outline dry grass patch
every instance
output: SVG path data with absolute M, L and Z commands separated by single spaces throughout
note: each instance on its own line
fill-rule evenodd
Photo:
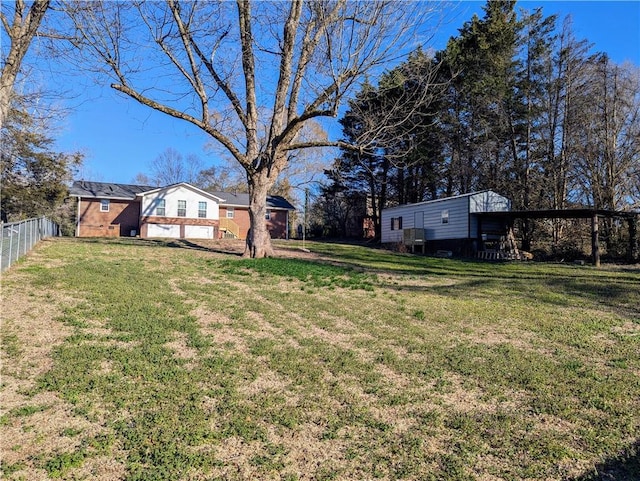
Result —
M 522 479 L 567 480 L 633 444 L 640 426 L 637 375 L 637 321 L 599 299 L 599 288 L 631 306 L 637 294 L 609 286 L 607 273 L 593 272 L 594 279 L 564 267 L 508 264 L 487 265 L 392 254 L 353 246 L 315 245 L 321 255 L 276 245 L 281 259 L 240 260 L 243 242 L 208 243 L 154 242 L 127 240 L 50 242 L 51 257 L 69 260 L 43 268 L 29 259 L 9 276 L 22 284 L 33 283 L 42 294 L 27 293 L 33 303 L 52 303 L 62 314 L 66 329 L 44 367 L 14 364 L 7 368 L 22 375 L 29 405 L 17 399 L 3 429 L 27 427 L 32 458 L 20 467 L 22 447 L 3 447 L 18 453 L 10 477 L 25 469 L 32 478 L 59 473 L 68 478 L 107 479 L 272 479 L 295 480 L 408 479 L 479 480 Z M 36 444 L 37 433 L 47 433 L 46 415 L 53 412 L 56 426 L 68 419 L 71 427 L 48 449 Z M 14 319 L 5 343 L 13 359 L 20 359 L 27 344 Z M 49 390 L 33 389 L 38 376 Z M 69 302 L 65 297 L 86 297 L 85 302 Z M 625 286 L 640 285 L 627 275 Z M 55 472 L 54 463 L 68 467 Z
M 165 344 L 165 348 L 166 347 L 173 351 L 175 357 L 179 359 L 186 360 L 192 360 L 197 358 L 199 354 L 195 348 L 188 346 L 188 337 L 186 333 L 179 332 L 175 332 L 173 340 Z
M 37 379 L 53 367 L 52 353 L 72 333 L 72 329 L 60 322 L 61 311 L 56 306 L 77 302 L 71 297 L 48 291 L 42 292 L 26 288 L 12 280 L 4 284 L 2 302 L 2 385 L 0 389 L 0 457 L 2 461 L 3 479 L 49 479 L 52 472 L 51 464 L 47 470 L 47 460 L 54 459 L 61 454 L 75 451 L 88 440 L 104 435 L 107 431 L 101 421 L 90 421 L 86 417 L 77 414 L 74 406 L 61 398 L 57 393 L 38 389 Z M 81 479 L 88 472 L 94 480 L 113 480 L 124 479 L 124 466 L 112 456 L 93 461 L 91 466 L 69 469 Z M 37 250 L 37 255 L 32 255 L 28 262 L 37 262 L 43 255 Z M 48 263 L 46 267 L 56 267 L 62 263 Z
M 218 312 L 211 311 L 210 309 L 201 306 L 192 310 L 191 313 L 196 319 L 196 321 L 202 333 L 213 342 L 215 348 L 229 349 L 239 353 L 248 353 L 249 349 L 246 336 L 241 334 L 239 330 L 234 327 L 234 321 L 230 318 Z

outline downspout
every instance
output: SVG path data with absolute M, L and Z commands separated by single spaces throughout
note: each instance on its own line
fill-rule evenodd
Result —
M 467 239 L 471 240 L 471 211 L 470 207 L 471 201 L 471 196 L 467 196 L 467 213 L 468 221 L 467 219 L 468 235 Z
M 76 225 L 76 237 L 80 237 L 80 211 L 81 197 L 77 195 L 77 206 Z

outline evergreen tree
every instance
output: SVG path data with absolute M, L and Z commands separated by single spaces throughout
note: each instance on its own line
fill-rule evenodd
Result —
M 509 138 L 518 133 L 511 130 L 516 127 L 513 119 L 520 107 L 515 95 L 517 65 L 515 57 L 520 26 L 514 11 L 515 1 L 489 1 L 483 8 L 485 14 L 482 19 L 475 16 L 460 29 L 460 36 L 450 39 L 442 58 L 452 79 L 447 95 L 447 106 L 443 120 L 448 125 L 449 139 L 448 152 L 449 178 L 448 193 L 460 193 L 489 187 L 509 195 L 509 175 L 503 175 L 511 170 L 512 151 L 509 144 Z
M 45 215 L 59 218 L 59 210 L 68 194 L 67 184 L 72 178 L 74 170 L 80 165 L 82 159 L 80 155 L 55 152 L 52 148 L 54 140 L 47 135 L 48 125 L 38 125 L 38 119 L 33 118 L 23 107 L 14 105 L 1 129 L 0 171 L 2 188 L 0 192 L 0 201 L 3 222 L 13 221 Z

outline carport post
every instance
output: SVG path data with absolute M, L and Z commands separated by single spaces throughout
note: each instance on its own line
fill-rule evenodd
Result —
M 593 263 L 595 267 L 600 267 L 600 253 L 599 246 L 598 223 L 598 214 L 594 213 L 592 217 L 592 253 Z
M 638 240 L 638 222 L 640 218 L 640 215 L 633 215 L 628 218 L 629 228 L 629 253 L 631 262 L 638 262 L 640 256 L 640 252 Z

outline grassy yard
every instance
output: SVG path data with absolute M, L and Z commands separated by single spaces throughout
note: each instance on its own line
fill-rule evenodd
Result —
M 492 264 L 402 255 L 356 246 L 307 242 L 308 255 L 291 243 L 279 244 L 280 258 L 251 261 L 223 251 L 230 246 L 127 240 L 58 239 L 44 242 L 30 255 L 2 276 L 2 369 L 0 433 L 2 479 L 179 480 L 399 480 L 639 480 L 640 476 L 640 273 L 639 267 L 589 267 L 526 263 Z

